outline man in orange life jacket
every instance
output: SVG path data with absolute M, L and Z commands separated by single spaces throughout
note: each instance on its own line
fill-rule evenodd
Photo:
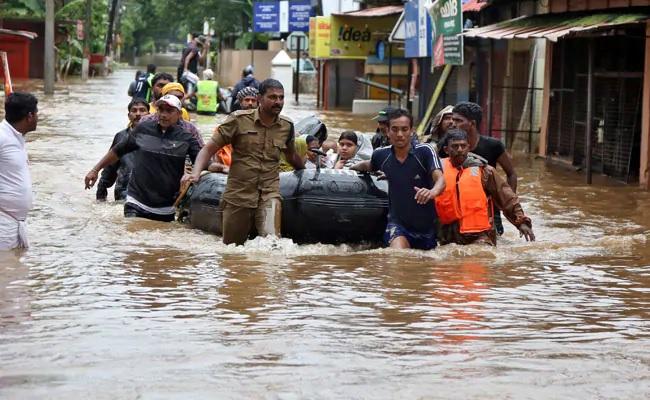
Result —
M 497 206 L 527 241 L 535 241 L 531 220 L 524 213 L 517 196 L 505 180 L 499 176 L 494 168 L 488 165 L 486 160 L 470 152 L 467 132 L 454 128 L 448 132 L 445 150 L 449 157 L 442 160 L 443 170 L 446 186 L 445 191 L 435 199 L 436 210 L 440 223 L 439 239 L 441 244 L 455 243 L 464 245 L 478 242 L 496 245 L 497 236 L 495 231 L 493 215 L 493 205 Z

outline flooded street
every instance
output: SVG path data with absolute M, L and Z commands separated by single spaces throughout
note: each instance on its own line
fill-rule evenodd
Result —
M 28 221 L 31 247 L 26 253 L 0 253 L 0 399 L 434 399 L 650 399 L 650 193 L 603 180 L 588 188 L 579 174 L 547 169 L 540 160 L 517 159 L 522 206 L 532 219 L 538 242 L 527 244 L 509 224 L 498 248 L 447 246 L 432 252 L 369 249 L 355 246 L 297 245 L 287 239 L 256 239 L 239 248 L 224 246 L 218 238 L 180 224 L 124 219 L 122 204 L 95 202 L 95 191 L 84 191 L 83 177 L 109 147 L 114 134 L 126 125 L 127 87 L 135 72 L 127 68 L 107 78 L 58 86 L 54 97 L 45 98 L 39 90 L 39 129 L 27 136 L 36 203 Z M 344 129 L 373 130 L 372 121 L 346 112 L 319 113 L 334 134 Z M 297 108 L 290 99 L 284 113 L 296 120 L 313 112 L 314 98 L 307 98 Z M 208 138 L 217 120 L 203 115 L 196 120 L 203 135 Z

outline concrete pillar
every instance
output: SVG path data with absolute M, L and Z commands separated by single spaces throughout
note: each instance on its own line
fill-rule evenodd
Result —
M 550 101 L 553 60 L 552 58 L 553 54 L 553 42 L 547 42 L 546 44 L 544 64 L 544 75 L 542 101 L 542 106 L 540 126 L 539 147 L 538 155 L 542 158 L 547 156 L 549 120 L 550 106 Z
M 650 21 L 646 22 L 645 53 L 645 58 L 643 82 L 642 117 L 640 156 L 640 167 L 639 176 L 640 184 L 645 190 L 650 189 Z
M 292 60 L 288 54 L 282 49 L 271 61 L 271 78 L 278 80 L 283 84 L 284 88 L 285 97 L 289 96 L 293 91 L 293 75 Z
M 54 27 L 55 23 L 54 10 L 54 0 L 46 0 L 46 10 L 44 48 L 44 92 L 46 95 L 53 94 L 54 90 L 55 68 L 54 43 Z

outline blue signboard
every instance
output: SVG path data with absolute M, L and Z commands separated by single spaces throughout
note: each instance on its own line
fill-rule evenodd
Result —
M 289 2 L 289 17 L 288 26 L 290 32 L 296 31 L 309 32 L 309 19 L 311 16 L 311 12 L 312 8 L 310 0 L 294 0 Z
M 296 31 L 309 32 L 309 20 L 312 8 L 310 0 L 297 0 L 285 1 L 260 1 L 254 3 L 253 12 L 253 28 L 255 32 L 292 32 Z
M 280 24 L 280 15 L 279 4 L 276 0 L 275 2 L 255 2 L 253 6 L 253 30 L 256 32 L 279 32 Z
M 405 4 L 404 18 L 405 30 L 405 58 L 411 58 L 428 57 L 432 55 L 432 26 L 430 18 L 424 6 L 425 0 L 411 0 Z

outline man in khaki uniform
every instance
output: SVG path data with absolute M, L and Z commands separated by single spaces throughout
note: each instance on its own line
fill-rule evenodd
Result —
M 279 155 L 283 153 L 295 169 L 304 169 L 304 163 L 295 151 L 293 122 L 280 114 L 284 101 L 284 88 L 278 80 L 268 79 L 261 83 L 259 90 L 259 109 L 235 111 L 220 125 L 214 135 L 206 144 L 197 157 L 192 173 L 183 177 L 182 182 L 198 182 L 201 173 L 210 163 L 210 159 L 218 150 L 227 145 L 232 145 L 233 151 L 227 186 L 222 198 L 223 222 L 223 243 L 228 244 L 233 243 L 240 245 L 245 242 L 254 224 L 260 236 L 273 234 L 279 237 L 280 231 L 281 209 L 279 186 Z

